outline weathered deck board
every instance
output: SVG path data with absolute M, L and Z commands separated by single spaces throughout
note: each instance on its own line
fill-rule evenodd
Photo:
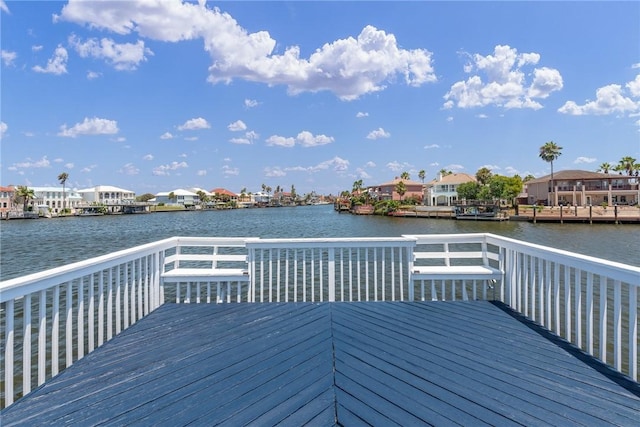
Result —
M 143 425 L 227 424 L 232 425 L 421 425 L 636 425 L 640 416 L 640 387 L 534 324 L 498 305 L 487 302 L 438 302 L 394 303 L 312 303 L 189 305 L 166 304 L 1 413 L 2 426 L 26 424 Z

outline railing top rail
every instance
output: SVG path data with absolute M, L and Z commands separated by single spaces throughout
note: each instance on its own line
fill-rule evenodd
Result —
M 10 279 L 0 282 L 0 303 L 21 297 L 27 294 L 39 291 L 69 280 L 72 280 L 95 271 L 97 265 L 101 269 L 108 268 L 125 262 L 129 259 L 138 258 L 142 256 L 175 247 L 177 238 L 173 237 L 162 240 L 114 252 L 100 256 L 50 269 L 20 277 Z
M 256 249 L 261 248 L 327 248 L 331 247 L 335 248 L 342 247 L 346 248 L 367 247 L 411 247 L 415 246 L 415 240 L 410 238 L 402 237 L 356 237 L 354 238 L 276 238 L 247 240 L 247 247 Z
M 640 287 L 640 267 L 634 266 L 587 255 L 579 254 L 564 250 L 537 244 L 525 242 L 514 239 L 493 234 L 486 233 L 487 243 L 510 249 L 514 249 L 521 253 L 525 254 L 553 260 L 555 262 L 562 263 L 588 272 L 590 271 L 616 280 L 620 280 L 633 286 Z
M 417 244 L 423 244 L 458 243 L 481 243 L 486 241 L 487 235 L 486 233 L 468 233 L 464 234 L 403 234 L 402 237 L 413 239 L 417 241 Z
M 213 245 L 224 246 L 233 246 L 242 247 L 249 241 L 258 239 L 254 237 L 201 237 L 179 236 L 174 238 L 177 245 L 188 246 L 209 246 Z

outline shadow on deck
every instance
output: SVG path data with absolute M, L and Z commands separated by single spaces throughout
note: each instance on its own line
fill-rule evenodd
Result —
M 258 425 L 426 425 L 637 425 L 640 408 L 640 386 L 497 302 L 377 302 L 371 303 L 194 304 L 186 305 L 166 304 L 1 413 L 2 425 L 93 425 L 103 423 L 117 425 L 253 424 Z

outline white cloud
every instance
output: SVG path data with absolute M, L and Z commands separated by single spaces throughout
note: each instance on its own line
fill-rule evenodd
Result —
M 205 170 L 198 170 L 196 174 L 198 175 L 196 176 L 205 176 L 207 175 L 207 171 Z
M 24 162 L 14 163 L 9 169 L 13 171 L 20 169 L 44 168 L 47 168 L 51 166 L 50 162 L 46 156 L 45 156 L 39 160 L 34 160 L 27 158 Z
M 253 108 L 259 105 L 258 101 L 256 100 L 246 99 L 245 98 L 244 103 L 245 108 Z
M 501 169 L 498 165 L 484 164 L 479 167 L 479 169 L 484 168 L 486 168 L 493 172 Z
M 234 132 L 239 131 L 243 131 L 247 129 L 247 127 L 245 123 L 241 120 L 237 120 L 237 121 L 232 123 L 227 126 L 229 130 Z
M 470 108 L 491 105 L 506 108 L 523 108 L 538 109 L 543 107 L 535 98 L 543 99 L 548 97 L 552 92 L 562 89 L 563 81 L 559 71 L 548 67 L 535 68 L 530 72 L 525 72 L 523 67 L 537 64 L 540 59 L 540 55 L 536 53 L 526 53 L 518 54 L 517 49 L 507 46 L 497 45 L 494 50 L 494 54 L 485 56 L 478 54 L 470 55 L 470 62 L 464 66 L 465 72 L 470 73 L 476 71 L 482 75 L 473 75 L 465 81 L 460 81 L 453 84 L 445 96 L 444 108 Z M 532 81 L 527 83 L 526 74 L 533 75 Z
M 135 167 L 132 163 L 127 163 L 117 172 L 127 175 L 135 175 L 139 174 L 139 169 Z
M 245 133 L 245 137 L 243 138 L 233 138 L 229 140 L 231 143 L 238 144 L 242 144 L 246 145 L 253 144 L 255 140 L 259 138 L 259 134 L 258 134 L 254 131 L 249 131 Z
M 169 132 L 166 132 L 160 136 L 160 139 L 166 140 L 167 139 L 171 139 L 175 137 Z
M 0 50 L 0 57 L 5 66 L 14 66 L 14 62 L 17 57 L 17 53 L 15 52 L 8 51 L 4 50 Z
M 222 170 L 223 174 L 226 176 L 235 176 L 239 175 L 239 169 L 230 167 L 229 165 L 223 165 Z
M 34 52 L 38 52 L 42 50 L 43 50 L 44 47 L 41 45 L 33 45 L 31 49 L 33 53 Z
M 422 148 L 427 149 L 434 149 L 439 148 L 441 147 L 437 144 L 428 144 L 430 145 L 426 145 Z
M 143 160 L 145 160 L 149 161 L 154 159 L 154 156 L 152 154 L 148 154 L 144 156 L 143 155 Z
M 413 168 L 414 167 L 410 164 L 406 162 L 401 163 L 397 161 L 392 161 L 394 162 L 388 162 L 386 166 L 392 171 L 394 172 L 407 171 Z
M 357 177 L 364 180 L 367 179 L 371 179 L 371 175 L 368 174 L 365 170 L 361 168 L 357 168 L 356 171 L 356 177 Z
M 291 137 L 286 137 L 275 135 L 273 135 L 266 139 L 266 142 L 267 146 L 293 147 L 295 144 L 295 139 Z
M 1 121 L 0 122 L 0 139 L 4 138 L 5 135 L 8 129 L 8 125 L 5 122 Z
M 0 10 L 8 14 L 10 14 L 10 12 L 4 0 L 0 0 Z
M 365 167 L 372 168 L 376 167 L 376 164 L 374 162 L 370 161 L 369 160 L 366 164 L 365 162 Z
M 282 168 L 276 167 L 265 167 L 264 169 L 264 173 L 266 177 L 281 177 L 286 176 L 286 172 L 281 169 Z
M 628 89 L 629 89 L 631 96 L 636 97 L 640 97 L 640 74 L 636 76 L 636 77 L 633 81 L 629 82 L 624 86 Z
M 70 137 L 74 138 L 80 135 L 91 135 L 112 134 L 116 134 L 119 130 L 117 126 L 117 122 L 113 120 L 103 119 L 95 117 L 90 119 L 85 117 L 84 121 L 81 123 L 76 123 L 72 128 L 67 128 L 66 124 L 62 125 L 58 134 L 58 136 Z
M 111 39 L 103 38 L 101 40 L 93 39 L 89 39 L 84 42 L 74 34 L 69 37 L 69 45 L 74 48 L 79 55 L 83 58 L 91 57 L 92 58 L 103 59 L 117 70 L 135 70 L 143 62 L 147 60 L 147 56 L 154 55 L 150 49 L 146 48 L 143 41 L 139 40 L 134 44 L 130 43 L 125 43 L 119 44 Z
M 98 165 L 92 164 L 94 165 L 87 166 L 80 170 L 81 173 L 89 173 L 93 171 L 97 166 Z
M 88 80 L 93 80 L 97 78 L 101 77 L 102 74 L 98 72 L 95 72 L 90 70 L 87 72 L 87 76 L 86 76 Z
M 623 114 L 637 112 L 640 108 L 640 100 L 636 101 L 625 95 L 622 86 L 617 84 L 612 84 L 598 89 L 596 92 L 596 100 L 592 101 L 587 101 L 584 105 L 579 105 L 573 101 L 567 101 L 563 106 L 558 109 L 558 112 L 573 115 L 604 115 L 616 113 Z M 638 97 L 638 93 L 634 95 L 634 91 L 638 90 L 638 84 L 640 84 L 640 78 L 635 78 L 637 79 L 627 84 L 627 86 L 632 96 Z
M 597 160 L 596 158 L 582 157 L 583 156 L 579 157 L 574 160 L 574 164 L 578 164 L 587 163 L 587 164 L 596 162 Z
M 221 82 L 228 83 L 235 79 L 241 79 L 273 85 L 285 85 L 292 94 L 306 92 L 331 91 L 343 100 L 353 100 L 365 94 L 383 90 L 386 84 L 402 76 L 407 85 L 416 86 L 436 81 L 430 52 L 423 49 L 408 50 L 400 48 L 393 34 L 388 34 L 370 25 L 363 28 L 359 35 L 326 43 L 314 51 L 309 58 L 300 58 L 300 48 L 296 46 L 287 47 L 281 55 L 273 53 L 278 43 L 265 31 L 250 33 L 236 22 L 234 18 L 216 8 L 208 8 L 203 0 L 199 3 L 162 1 L 154 2 L 129 1 L 125 2 L 92 2 L 70 1 L 54 19 L 69 21 L 95 28 L 108 30 L 123 35 L 135 32 L 141 37 L 168 42 L 202 39 L 205 51 L 211 56 L 208 81 L 215 84 Z
M 383 128 L 379 128 L 377 129 L 372 131 L 368 134 L 366 138 L 369 139 L 374 139 L 372 140 L 383 138 L 388 138 L 390 137 L 390 133 L 386 132 Z
M 292 147 L 297 144 L 303 147 L 311 147 L 329 144 L 333 142 L 335 138 L 324 135 L 314 135 L 308 131 L 301 131 L 295 138 L 291 137 L 285 137 L 277 135 L 273 135 L 266 140 L 266 145 L 271 146 Z
M 310 132 L 306 131 L 302 131 L 297 135 L 296 139 L 298 143 L 304 147 L 310 147 L 324 145 L 328 144 L 334 141 L 334 137 L 329 137 L 325 135 L 314 135 Z
M 184 140 L 189 141 L 197 141 L 199 138 L 196 136 L 191 136 L 189 137 L 185 137 Z
M 348 160 L 341 158 L 337 156 L 329 160 L 325 161 L 312 168 L 312 171 L 330 169 L 337 172 L 342 172 L 347 171 L 350 163 Z
M 369 115 L 369 113 L 365 112 L 359 112 L 356 114 L 356 118 L 361 118 L 368 117 Z
M 188 120 L 182 125 L 178 126 L 179 131 L 180 130 L 190 130 L 207 129 L 211 127 L 207 121 L 203 118 L 199 117 L 200 118 L 196 118 Z
M 161 165 L 157 167 L 152 170 L 152 174 L 155 176 L 168 176 L 172 173 L 170 172 L 189 167 L 187 163 L 183 161 L 179 162 L 174 161 L 170 164 L 165 165 Z
M 48 60 L 46 67 L 36 66 L 35 65 L 32 69 L 37 72 L 53 74 L 58 75 L 67 73 L 66 66 L 68 59 L 68 54 L 66 49 L 59 44 L 55 51 L 53 57 Z

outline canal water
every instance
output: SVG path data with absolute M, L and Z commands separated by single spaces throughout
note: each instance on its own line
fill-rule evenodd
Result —
M 273 238 L 352 237 L 389 237 L 404 234 L 430 234 L 487 232 L 627 264 L 640 266 L 640 226 L 631 224 L 535 224 L 524 222 L 463 221 L 448 219 L 402 218 L 351 215 L 334 211 L 331 205 L 301 207 L 180 212 L 25 220 L 1 221 L 0 226 L 0 276 L 2 280 L 35 272 L 173 236 L 232 236 Z

